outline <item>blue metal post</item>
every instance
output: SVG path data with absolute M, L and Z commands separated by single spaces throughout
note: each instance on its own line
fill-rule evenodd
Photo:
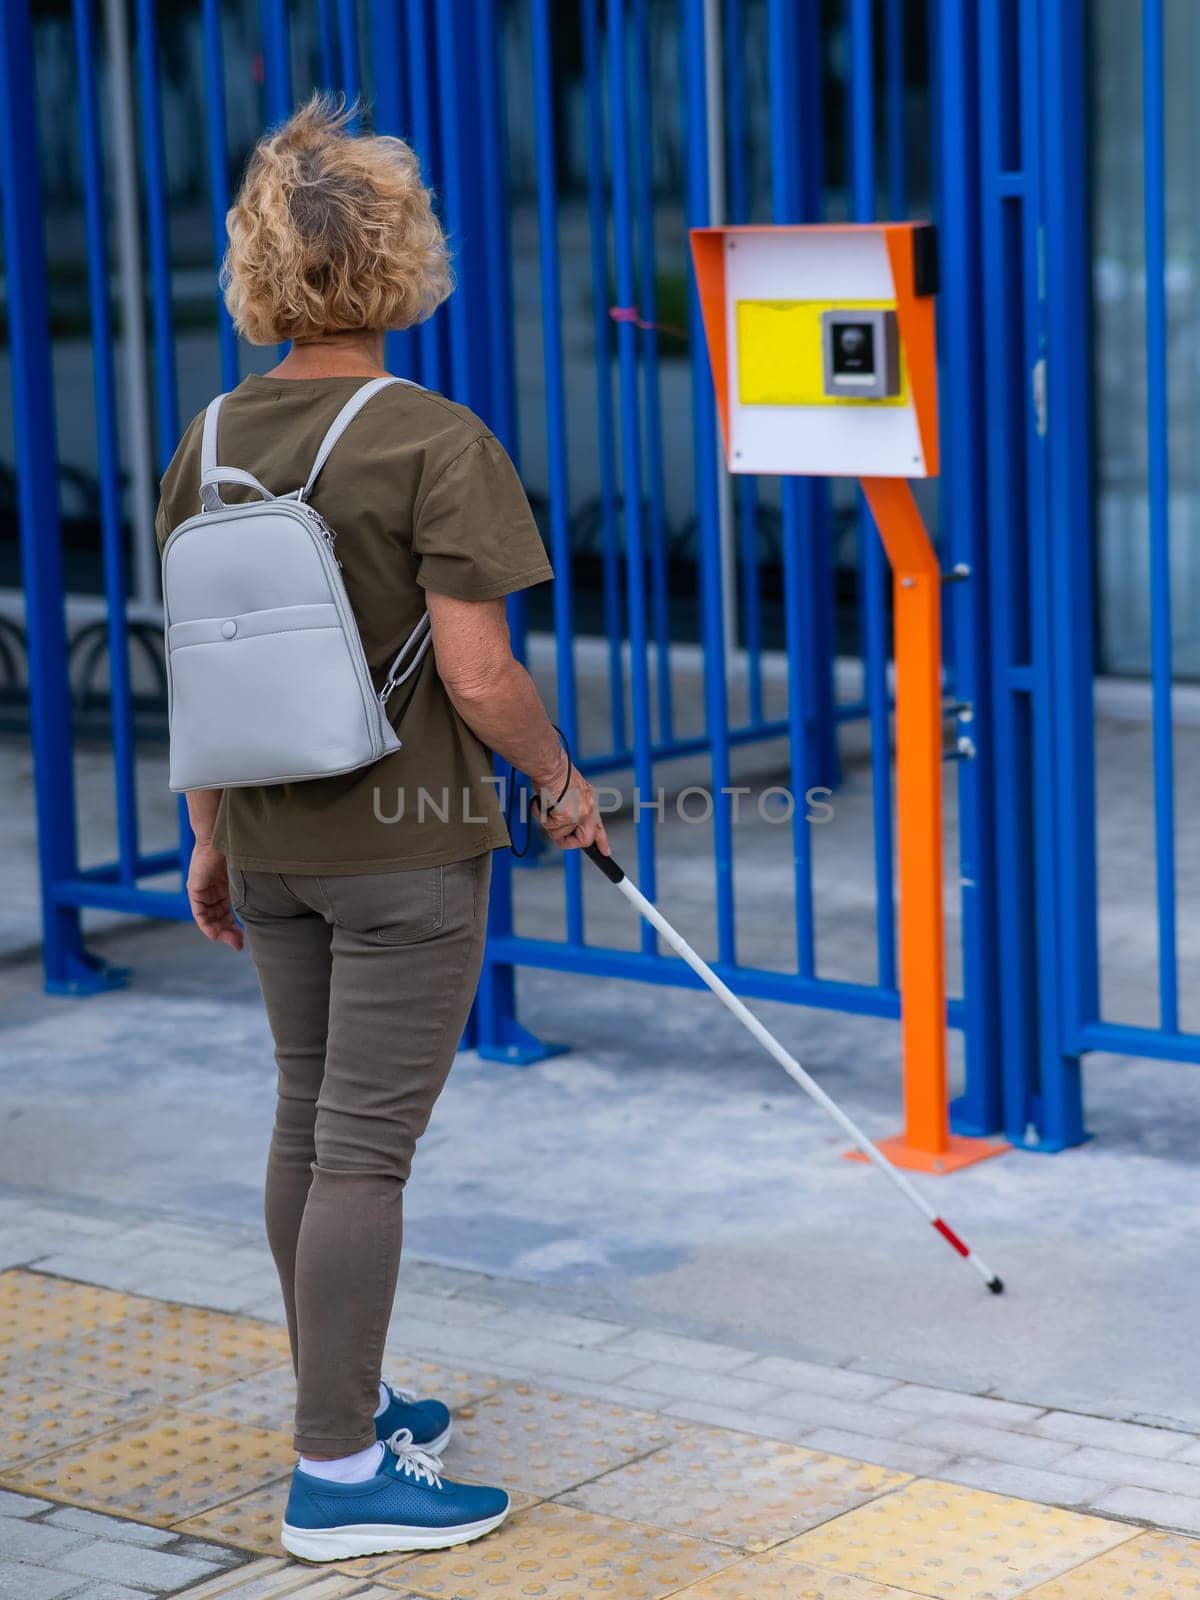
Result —
M 371 54 L 374 124 L 377 133 L 398 137 L 407 135 L 407 87 L 404 0 L 371 0 L 368 20 Z M 390 372 L 408 378 L 416 377 L 417 362 L 416 334 L 406 331 L 389 331 L 386 341 L 385 364 Z
M 891 220 L 901 220 L 907 217 L 907 143 L 905 45 L 905 0 L 884 0 L 884 34 L 886 158 L 888 213 Z
M 551 512 L 551 544 L 555 570 L 554 601 L 557 643 L 556 662 L 559 721 L 573 748 L 578 749 L 577 733 L 566 449 L 565 396 L 562 347 L 550 0 L 533 0 L 533 77 L 539 222 L 539 250 Z M 562 1052 L 566 1046 L 543 1042 L 517 1021 L 514 965 L 500 953 L 513 936 L 512 857 L 505 851 L 494 855 L 488 943 L 469 1037 L 483 1059 L 524 1067 Z M 581 860 L 577 851 L 564 856 L 569 944 L 583 947 Z M 455 164 L 471 114 L 457 94 L 458 115 L 468 120 L 446 139 L 449 165 Z M 477 103 L 498 119 L 501 108 L 499 96 L 484 94 Z M 498 120 L 481 125 L 482 142 L 500 143 Z M 486 260 L 491 271 L 498 242 L 492 233 Z M 497 308 L 495 297 L 480 297 L 483 309 Z M 476 61 L 477 71 L 486 76 L 487 62 L 481 54 Z M 494 38 L 495 14 L 483 24 Z M 505 223 L 501 214 L 492 215 L 492 227 Z M 484 335 L 481 340 L 485 352 L 494 348 Z M 496 0 L 478 0 L 491 11 Z M 514 773 L 505 770 L 506 783 L 514 782 Z M 443 97 L 451 84 L 442 76 Z M 460 43 L 470 49 L 469 34 Z
M 1172 703 L 1172 650 L 1169 495 L 1170 491 L 1166 282 L 1166 176 L 1163 0 L 1143 0 L 1143 70 L 1146 354 L 1147 366 L 1147 417 L 1154 824 L 1161 1028 L 1177 1032 L 1179 1023 Z
M 618 380 L 621 414 L 620 432 L 632 707 L 638 880 L 644 894 L 653 899 L 655 893 L 654 782 L 647 651 L 646 570 L 641 489 L 642 461 L 638 383 L 637 330 L 630 321 L 617 324 Z M 626 0 L 610 0 L 608 7 L 608 51 L 616 295 L 619 306 L 630 307 L 636 300 L 627 93 Z M 643 949 L 652 954 L 657 948 L 656 934 L 644 921 L 639 929 Z
M 292 110 L 291 60 L 287 0 L 259 0 L 259 9 L 264 77 L 264 105 L 267 123 L 273 125 L 286 120 Z
M 648 530 L 656 663 L 657 735 L 666 744 L 673 738 L 668 561 L 662 426 L 662 407 L 658 355 L 656 260 L 653 178 L 653 108 L 647 0 L 634 0 L 631 20 L 634 36 L 633 150 L 637 217 L 640 319 L 649 324 L 642 332 L 641 345 L 644 387 L 645 439 L 649 523 Z
M 934 0 L 936 146 L 939 153 L 936 189 L 941 266 L 939 304 L 941 367 L 942 464 L 941 505 L 947 561 L 970 567 L 969 581 L 951 587 L 947 604 L 958 612 L 954 636 L 955 684 L 960 701 L 971 706 L 970 733 L 977 755 L 958 764 L 959 839 L 964 987 L 965 1089 L 951 1107 L 952 1128 L 963 1135 L 981 1136 L 997 1132 L 1003 1123 L 999 1034 L 994 809 L 995 755 L 991 711 L 984 429 L 987 389 L 983 335 L 979 191 L 977 20 L 975 9 L 959 0 Z
M 214 255 L 218 269 L 223 259 L 227 240 L 225 219 L 230 204 L 223 49 L 220 24 L 221 12 L 220 0 L 202 0 L 202 19 L 204 63 L 204 97 Z M 217 292 L 218 333 L 222 388 L 228 392 L 239 382 L 237 338 L 219 286 Z
M 317 0 L 318 51 L 321 88 L 335 90 L 339 87 L 340 73 L 340 61 L 334 12 L 335 0 Z
M 742 627 L 742 645 L 746 654 L 748 715 L 750 726 L 763 720 L 762 626 L 762 603 L 759 557 L 757 478 L 744 473 L 735 479 L 735 498 L 739 538 Z M 724 9 L 724 72 L 728 193 L 728 217 L 733 224 L 749 222 L 750 190 L 748 171 L 742 0 L 727 0 Z
M 782 550 L 788 673 L 788 706 L 791 789 L 795 798 L 792 817 L 794 910 L 797 970 L 805 977 L 815 976 L 816 961 L 810 824 L 806 821 L 807 805 L 800 801 L 819 780 L 815 773 L 812 734 L 816 712 L 814 636 L 818 609 L 830 610 L 833 596 L 813 593 L 809 558 L 813 549 L 823 485 L 816 480 L 791 477 L 782 481 Z M 768 15 L 771 86 L 771 154 L 773 218 L 778 223 L 812 220 L 805 201 L 812 199 L 812 175 L 804 169 L 811 156 L 803 147 L 801 109 L 808 97 L 799 90 L 802 47 L 811 43 L 811 35 L 804 36 L 801 11 L 795 0 L 769 0 Z M 805 2 L 803 21 L 812 26 L 816 8 Z M 831 678 L 832 663 L 826 660 L 825 671 Z
M 990 311 L 982 320 L 986 379 L 984 390 L 988 498 L 989 612 L 993 691 L 993 731 L 996 835 L 996 920 L 999 969 L 1005 978 L 998 990 L 1004 1132 L 1012 1141 L 1023 1144 L 1033 1113 L 1037 1074 L 1039 1005 L 1034 922 L 1031 722 L 1025 488 L 1027 387 L 1030 381 L 1024 335 L 1022 247 L 1026 226 L 1028 149 L 1021 149 L 1022 106 L 1010 104 L 1003 68 L 1019 45 L 1019 16 L 1002 0 L 982 0 L 977 45 L 980 145 L 982 302 Z M 1037 91 L 1022 79 L 1025 95 Z
M 860 506 L 862 603 L 864 608 L 865 675 L 871 732 L 872 795 L 879 983 L 894 988 L 896 979 L 890 731 L 890 699 L 887 674 L 887 573 L 882 544 L 865 504 Z M 873 0 L 850 0 L 851 48 L 851 132 L 853 217 L 861 222 L 875 219 L 875 126 Z
M 349 102 L 356 103 L 362 92 L 362 85 L 359 52 L 357 7 L 356 0 L 337 0 L 337 14 L 339 49 L 341 68 L 341 88 Z M 353 118 L 350 125 L 351 131 L 357 131 L 357 118 Z
M 507 151 L 507 132 L 496 0 L 475 0 L 474 14 L 480 118 L 483 135 L 476 155 L 481 167 L 480 197 L 483 210 L 484 270 L 478 275 L 490 366 L 490 388 L 486 420 L 515 461 L 520 456 L 516 390 Z
M 548 0 L 534 0 L 534 88 L 539 236 L 539 262 L 552 560 L 556 574 L 553 595 L 556 652 L 557 717 L 573 752 L 580 747 L 574 650 L 573 586 L 567 446 L 567 404 L 562 327 L 554 90 Z M 572 943 L 584 942 L 580 852 L 564 853 L 567 940 Z
M 107 617 L 110 715 L 112 729 L 120 883 L 129 886 L 136 884 L 139 852 L 136 752 L 125 609 L 127 590 L 112 323 L 109 301 L 109 274 L 101 131 L 96 79 L 97 54 L 91 0 L 73 0 L 84 182 L 92 358 L 101 502 L 101 531 Z
M 609 273 L 608 224 L 605 189 L 605 133 L 602 52 L 597 0 L 583 0 L 582 29 L 588 124 L 587 156 L 589 228 L 596 383 L 604 619 L 608 646 L 609 696 L 612 749 L 623 750 L 627 741 L 622 639 L 623 632 L 615 429 L 613 415 L 610 346 L 612 326 L 608 314 L 610 292 Z
M 1047 469 L 1045 481 L 1045 523 L 1039 541 L 1046 567 L 1044 646 L 1047 670 L 1039 686 L 1048 701 L 1047 736 L 1039 750 L 1039 771 L 1052 771 L 1055 846 L 1049 860 L 1041 855 L 1043 917 L 1055 934 L 1054 963 L 1042 961 L 1044 1023 L 1037 1109 L 1041 1147 L 1051 1151 L 1077 1144 L 1085 1138 L 1080 1055 L 1085 1025 L 1099 1013 L 1092 679 L 1092 341 L 1090 337 L 1090 297 L 1079 290 L 1089 281 L 1092 258 L 1087 204 L 1087 63 L 1080 42 L 1087 32 L 1083 0 L 1040 8 L 1041 217 L 1044 219 L 1043 259 L 1035 263 L 1044 283 Z M 1172 834 L 1169 681 L 1170 680 L 1170 609 L 1155 616 L 1156 643 L 1162 651 L 1156 756 L 1166 755 L 1165 769 L 1156 762 L 1156 807 L 1165 799 L 1168 839 Z M 1174 857 L 1160 858 L 1160 913 L 1173 927 Z M 1170 1020 L 1171 983 L 1163 990 L 1163 1027 L 1168 1034 L 1177 1031 Z M 1162 283 L 1151 263 L 1153 246 L 1147 240 L 1147 294 Z M 1151 161 L 1146 175 L 1147 214 L 1154 208 Z M 1151 414 L 1154 406 L 1153 356 L 1150 376 Z M 1168 968 L 1168 952 L 1160 947 L 1163 975 Z M 1163 549 L 1160 579 L 1169 585 Z M 1147 90 L 1151 90 L 1153 59 L 1147 63 Z M 1155 29 L 1150 0 L 1146 27 Z
M 426 182 L 432 182 L 437 169 L 438 152 L 435 139 L 436 116 L 432 99 L 434 66 L 425 0 L 406 0 L 406 31 L 411 139 L 420 156 Z M 419 354 L 417 376 L 426 387 L 441 390 L 445 383 L 441 341 L 436 317 L 422 324 L 415 336 Z
M 470 197 L 475 181 L 472 107 L 474 73 L 469 30 L 458 31 L 444 15 L 434 27 L 432 40 L 441 155 L 440 180 L 443 221 L 456 256 L 457 289 L 440 315 L 448 319 L 450 351 L 450 395 L 459 403 L 481 409 L 484 401 L 474 380 L 481 357 L 486 363 L 487 339 L 473 339 L 472 294 L 476 271 L 474 253 L 478 242 L 471 237 Z
M 0 187 L 2 191 L 11 380 L 26 621 L 46 988 L 54 993 L 87 993 L 111 986 L 125 976 L 89 955 L 83 944 L 78 908 L 59 899 L 59 886 L 78 872 L 60 513 L 58 502 L 56 429 L 47 292 L 48 277 L 38 151 L 30 132 L 38 127 L 35 68 L 29 5 L 11 2 L 0 6 Z
M 730 783 L 730 742 L 728 722 L 722 591 L 723 580 L 717 498 L 717 448 L 715 404 L 694 273 L 689 274 L 689 324 L 693 357 L 691 363 L 696 512 L 699 531 L 702 629 L 704 648 L 706 727 L 710 744 L 710 785 L 713 797 L 713 834 L 718 962 L 734 963 L 736 946 Z M 706 56 L 703 0 L 685 0 L 683 11 L 684 92 L 685 208 L 689 228 L 709 223 L 709 171 L 706 117 Z
M 137 0 L 137 54 L 150 273 L 158 456 L 161 472 L 168 466 L 179 440 L 179 422 L 172 289 L 168 198 L 159 68 L 155 0 Z

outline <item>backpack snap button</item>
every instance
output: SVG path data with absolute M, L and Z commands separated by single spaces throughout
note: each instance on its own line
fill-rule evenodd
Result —
M 221 630 L 222 636 L 228 639 L 234 637 L 237 631 L 237 623 L 233 620 L 227 620 L 221 624 Z

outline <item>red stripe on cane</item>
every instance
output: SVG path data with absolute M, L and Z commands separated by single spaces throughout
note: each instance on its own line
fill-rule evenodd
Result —
M 947 1224 L 941 1218 L 935 1218 L 933 1224 L 935 1228 L 963 1258 L 969 1257 L 970 1253 L 969 1249 Z

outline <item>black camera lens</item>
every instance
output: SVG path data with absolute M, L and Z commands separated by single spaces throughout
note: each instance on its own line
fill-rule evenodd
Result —
M 833 372 L 840 375 L 860 375 L 873 373 L 875 367 L 874 350 L 874 329 L 870 323 L 848 323 L 838 324 L 833 331 Z

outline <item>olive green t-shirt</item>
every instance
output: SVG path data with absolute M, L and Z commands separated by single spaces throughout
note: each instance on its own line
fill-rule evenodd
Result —
M 552 569 L 515 470 L 498 441 L 472 412 L 429 391 L 397 383 L 376 394 L 343 434 L 316 484 L 311 501 L 336 534 L 336 553 L 376 686 L 425 610 L 424 590 L 464 600 L 492 600 L 552 578 Z M 357 772 L 304 782 L 228 789 L 221 800 L 214 841 L 239 870 L 343 874 L 416 868 L 463 860 L 509 843 L 489 752 L 457 714 L 438 676 L 432 650 L 412 678 L 396 691 L 387 708 L 404 748 Z M 364 380 L 352 377 L 292 380 L 250 376 L 227 399 L 219 416 L 218 461 L 250 471 L 273 493 L 287 493 L 304 484 L 327 426 Z M 190 424 L 163 478 L 156 525 L 160 550 L 172 530 L 199 510 L 201 415 Z M 225 500 L 254 498 L 252 492 L 224 485 Z

